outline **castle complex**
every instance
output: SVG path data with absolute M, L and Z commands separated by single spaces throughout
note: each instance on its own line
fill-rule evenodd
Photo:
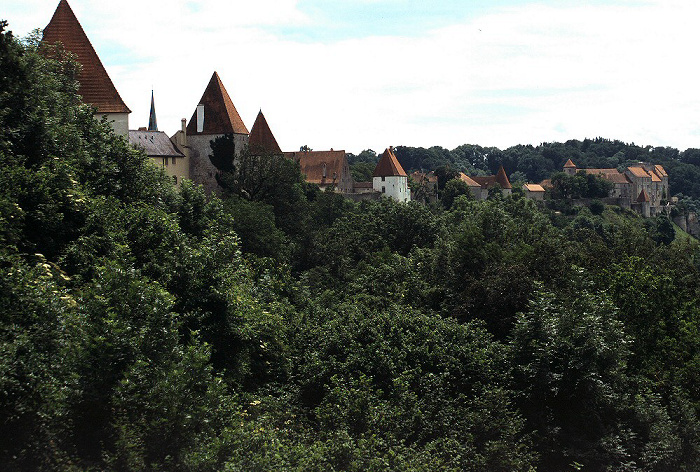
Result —
M 84 102 L 95 107 L 96 118 L 106 118 L 117 134 L 126 137 L 132 145 L 141 149 L 178 184 L 185 178 L 203 185 L 208 194 L 218 191 L 216 176 L 218 171 L 210 161 L 211 141 L 227 135 L 233 135 L 235 152 L 237 156 L 245 149 L 255 152 L 283 155 L 298 162 L 307 180 L 318 185 L 322 190 L 331 187 L 336 192 L 357 198 L 376 198 L 385 195 L 403 202 L 410 200 L 407 177 L 390 148 L 377 166 L 372 185 L 354 182 L 343 150 L 282 152 L 261 110 L 250 132 L 241 118 L 218 73 L 214 72 L 189 121 L 183 119 L 181 129 L 170 138 L 158 130 L 153 95 L 148 127 L 130 130 L 128 117 L 131 112 L 123 102 L 83 29 L 66 0 L 61 0 L 45 31 L 42 44 L 49 45 L 60 43 L 65 50 L 74 54 L 82 67 L 78 80 L 80 84 L 79 92 Z
M 307 181 L 316 184 L 323 190 L 329 188 L 354 200 L 388 197 L 404 203 L 411 200 L 408 176 L 398 161 L 391 147 L 384 151 L 374 171 L 371 182 L 353 182 L 344 150 L 283 152 L 277 142 L 262 112 L 258 113 L 252 129 L 248 130 L 217 72 L 213 74 L 189 121 L 182 120 L 180 130 L 170 137 L 158 130 L 153 93 L 148 127 L 129 131 L 129 109 L 121 98 L 79 22 L 66 0 L 61 0 L 51 20 L 45 29 L 42 43 L 51 55 L 49 46 L 60 43 L 66 51 L 73 53 L 82 67 L 78 77 L 80 94 L 84 102 L 93 106 L 97 118 L 106 118 L 117 134 L 126 137 L 132 145 L 141 149 L 178 184 L 184 179 L 189 179 L 203 186 L 208 193 L 218 192 L 217 175 L 219 171 L 209 159 L 212 140 L 232 134 L 236 156 L 246 149 L 250 152 L 282 156 L 297 161 Z M 622 173 L 616 169 L 579 169 L 570 159 L 564 166 L 564 173 L 575 176 L 579 172 L 597 175 L 612 183 L 612 189 L 606 202 L 637 211 L 646 218 L 665 212 L 669 199 L 668 175 L 662 166 L 643 163 L 628 167 Z M 491 191 L 497 189 L 504 195 L 511 194 L 512 187 L 502 166 L 495 176 L 459 176 L 477 199 L 486 199 Z M 524 188 L 525 196 L 541 201 L 549 182 L 545 181 L 540 184 L 527 184 Z M 413 179 L 422 187 L 429 187 L 428 198 L 436 188 L 437 179 L 421 173 L 413 173 Z
M 580 172 L 596 175 L 606 180 L 613 185 L 606 203 L 617 205 L 629 209 L 635 210 L 646 218 L 658 215 L 665 211 L 670 197 L 668 175 L 663 166 L 646 163 L 641 163 L 628 167 L 622 172 L 615 168 L 591 169 L 578 169 L 570 158 L 565 164 L 563 170 L 566 174 L 572 176 Z

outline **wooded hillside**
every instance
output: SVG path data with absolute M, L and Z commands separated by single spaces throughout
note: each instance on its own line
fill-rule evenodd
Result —
M 177 190 L 163 173 L 91 114 L 76 95 L 75 64 L 68 58 L 48 60 L 37 53 L 37 40 L 18 41 L 1 25 L 0 34 L 0 466 L 2 470 L 220 470 L 617 471 L 697 471 L 700 467 L 700 319 L 699 314 L 700 246 L 695 239 L 669 237 L 664 219 L 647 220 L 608 206 L 596 215 L 584 207 L 569 215 L 541 209 L 525 198 L 496 196 L 482 203 L 458 196 L 449 208 L 382 201 L 354 203 L 305 183 L 296 166 L 279 163 L 284 179 L 271 191 L 253 196 L 232 184 L 221 198 L 207 198 L 201 188 L 185 183 Z M 580 150 L 580 166 L 587 166 L 584 147 L 617 144 L 589 140 L 563 148 Z M 532 178 L 549 165 L 532 157 Z

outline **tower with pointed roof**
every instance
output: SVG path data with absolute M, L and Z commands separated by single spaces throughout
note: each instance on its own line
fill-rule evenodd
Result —
M 281 155 L 283 154 L 261 110 L 260 110 L 250 131 L 249 140 L 249 148 L 252 153 L 269 153 L 275 155 Z
M 214 72 L 186 128 L 187 139 L 189 147 L 190 167 L 190 178 L 195 182 L 203 185 L 205 190 L 209 193 L 216 191 L 218 187 L 216 179 L 217 170 L 208 158 L 211 153 L 211 141 L 228 134 L 233 134 L 236 156 L 249 144 L 249 132 L 237 111 L 217 72 Z
M 154 100 L 154 93 L 152 89 L 151 105 L 150 112 L 149 116 L 148 131 L 158 131 L 157 121 L 156 116 Z
M 375 191 L 380 192 L 385 196 L 400 202 L 410 202 L 410 190 L 408 186 L 408 177 L 395 155 L 392 147 L 385 149 L 373 173 L 373 187 Z
M 74 13 L 66 0 L 61 0 L 51 20 L 44 30 L 42 42 L 42 46 L 53 46 L 59 43 L 67 51 L 73 54 L 82 67 L 78 77 L 79 86 L 78 93 L 82 98 L 84 102 L 95 107 L 96 111 L 96 117 L 100 118 L 104 116 L 112 125 L 116 133 L 126 137 L 128 133 L 128 116 L 131 112 L 122 99 Z M 43 51 L 50 54 L 50 49 L 44 47 Z

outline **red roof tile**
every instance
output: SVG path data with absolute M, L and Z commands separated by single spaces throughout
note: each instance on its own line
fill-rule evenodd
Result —
M 647 190 L 642 189 L 642 190 L 640 193 L 638 199 L 637 197 L 637 202 L 650 202 L 650 199 L 646 191 Z
M 523 186 L 527 191 L 532 192 L 545 192 L 545 190 L 542 185 L 536 184 L 531 184 L 524 184 Z
M 78 76 L 79 86 L 78 92 L 82 97 L 84 102 L 96 107 L 99 113 L 131 113 L 121 98 L 73 11 L 66 0 L 61 0 L 51 20 L 44 30 L 42 42 L 47 45 L 51 45 L 61 42 L 65 50 L 75 55 L 82 68 Z
M 384 152 L 373 173 L 373 177 L 400 176 L 407 176 L 407 175 L 394 154 L 392 148 L 387 148 Z
M 668 177 L 668 175 L 663 166 L 661 165 L 655 165 L 654 168 L 655 172 L 662 178 L 664 177 Z
M 288 158 L 296 160 L 300 165 L 301 171 L 306 177 L 306 181 L 312 183 L 319 185 L 328 185 L 334 183 L 339 183 L 346 170 L 349 173 L 345 150 L 336 151 L 332 150 L 330 151 L 313 151 L 285 152 L 284 156 Z
M 512 189 L 512 187 L 510 183 L 503 167 L 504 166 L 500 166 L 499 170 L 495 177 L 496 178 L 496 182 L 500 185 L 502 189 Z
M 572 161 L 571 159 L 568 159 L 564 166 L 564 168 L 576 168 L 576 166 Z
M 469 187 L 481 187 L 481 185 L 470 177 L 465 174 L 461 172 L 460 171 L 459 178 L 459 179 L 466 183 Z
M 217 72 L 214 73 L 198 104 L 204 105 L 204 123 L 203 132 L 197 132 L 197 109 L 193 114 L 191 119 L 187 126 L 187 131 L 188 135 L 214 135 L 234 133 L 237 134 L 249 134 L 247 129 L 236 109 Z
M 281 154 L 282 152 L 261 110 L 259 113 L 251 129 L 249 139 L 249 148 L 253 150 L 260 150 L 276 154 Z
M 634 166 L 626 168 L 636 177 L 646 178 L 650 178 L 650 174 L 642 167 Z

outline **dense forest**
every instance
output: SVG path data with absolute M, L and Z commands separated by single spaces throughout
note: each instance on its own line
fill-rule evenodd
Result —
M 699 306 L 700 245 L 682 232 L 668 234 L 664 218 L 645 220 L 616 207 L 583 208 L 567 213 L 549 210 L 517 195 L 479 202 L 457 195 L 450 205 L 397 204 L 387 199 L 355 203 L 305 183 L 295 163 L 267 155 L 265 176 L 275 176 L 263 191 L 251 194 L 234 166 L 221 175 L 223 196 L 209 198 L 200 187 L 184 182 L 180 188 L 78 100 L 75 63 L 56 52 L 47 60 L 35 38 L 19 41 L 0 25 L 0 469 L 10 471 L 171 470 L 191 471 L 343 470 L 480 471 L 695 471 L 700 469 L 700 327 Z M 502 151 L 464 146 L 434 162 L 400 147 L 397 153 L 408 169 L 448 164 L 492 173 L 496 161 L 532 180 L 546 177 L 566 155 L 582 166 L 615 166 L 633 157 L 630 146 L 612 141 L 586 141 Z M 691 150 L 666 156 L 679 169 L 695 169 Z M 646 158 L 660 160 L 664 150 L 640 148 Z

